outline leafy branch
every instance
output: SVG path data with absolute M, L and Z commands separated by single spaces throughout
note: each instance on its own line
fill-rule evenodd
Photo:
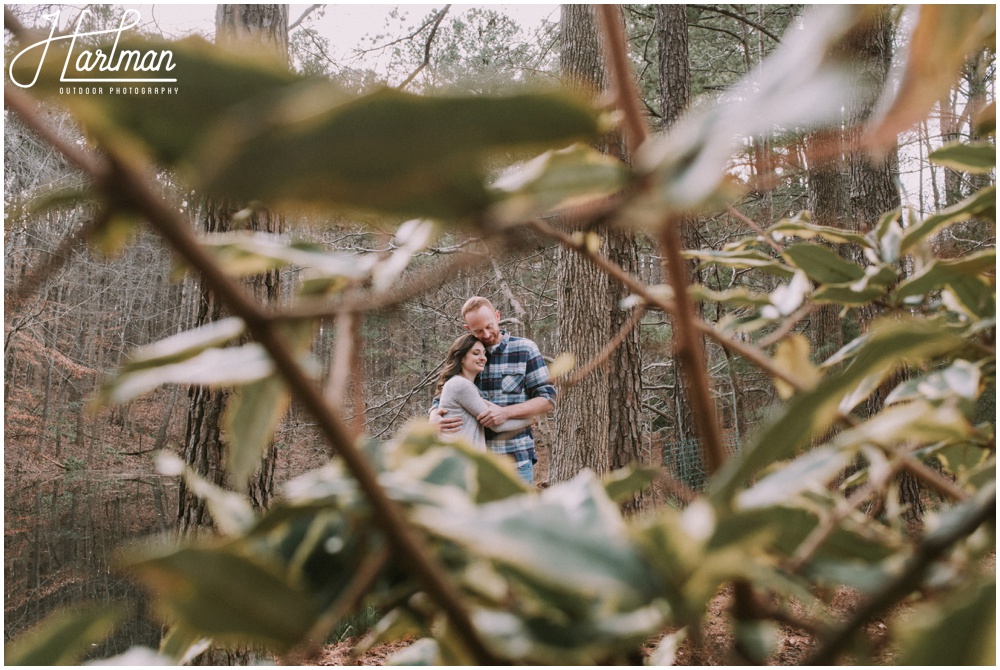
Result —
M 5 84 L 5 105 L 43 137 L 64 152 L 65 157 L 94 179 L 95 186 L 132 204 L 183 258 L 200 273 L 206 283 L 235 314 L 244 321 L 251 335 L 265 347 L 284 380 L 315 419 L 327 439 L 343 460 L 368 498 L 387 536 L 400 552 L 411 560 L 415 571 L 424 579 L 428 590 L 448 614 L 456 630 L 477 660 L 482 663 L 494 663 L 495 659 L 482 643 L 470 620 L 460 597 L 417 535 L 411 531 L 397 507 L 386 495 L 369 464 L 355 446 L 348 430 L 303 369 L 267 315 L 260 310 L 227 275 L 219 265 L 198 243 L 187 224 L 153 187 L 151 178 L 142 174 L 153 174 L 152 166 L 137 167 L 103 163 L 86 152 L 69 147 L 58 139 L 40 120 L 37 106 L 23 93 Z

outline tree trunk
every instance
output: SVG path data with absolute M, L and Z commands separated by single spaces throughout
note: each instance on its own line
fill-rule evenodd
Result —
M 685 5 L 659 4 L 656 8 L 656 32 L 659 56 L 660 107 L 665 131 L 675 123 L 689 106 L 691 81 L 688 29 Z M 698 434 L 690 400 L 690 396 L 680 357 L 673 355 L 674 385 L 673 397 L 675 424 L 673 440 L 681 448 L 670 450 L 675 454 L 682 454 L 684 458 L 696 459 L 697 463 L 690 467 L 679 468 L 674 464 L 667 463 L 677 472 L 682 470 L 692 474 L 686 482 L 691 488 L 698 489 L 704 485 L 704 478 L 698 473 L 705 473 L 704 458 L 699 448 L 686 449 L 683 445 L 698 445 Z M 682 243 L 685 249 L 698 249 L 700 245 L 697 219 L 686 217 L 680 221 Z M 697 261 L 687 261 L 686 266 L 688 281 L 693 284 L 702 283 L 703 279 L 697 270 Z M 703 336 L 700 351 L 706 352 Z M 701 315 L 700 303 L 697 307 L 697 314 Z
M 641 459 L 641 373 L 638 329 L 634 329 L 620 346 L 599 369 L 574 386 L 561 388 L 555 420 L 555 436 L 549 468 L 549 480 L 553 482 L 568 480 L 585 467 L 600 475 Z M 617 306 L 627 293 L 577 253 L 560 248 L 557 255 L 558 351 L 573 352 L 579 365 L 583 365 L 595 358 L 628 320 L 629 316 Z M 565 80 L 571 85 L 595 94 L 606 89 L 608 81 L 602 45 L 593 7 L 588 5 L 563 5 L 560 24 L 561 40 L 560 68 Z M 633 234 L 605 229 L 600 231 L 605 241 L 601 252 L 630 272 L 638 271 L 638 252 Z M 624 154 L 620 137 L 610 137 L 600 148 L 621 158 Z M 627 510 L 636 511 L 642 506 L 642 496 L 626 503 Z
M 199 474 L 219 486 L 227 486 L 222 457 L 227 446 L 219 425 L 229 395 L 228 390 L 193 386 L 189 391 L 189 406 L 183 458 Z M 224 45 L 253 44 L 258 50 L 261 43 L 277 52 L 283 60 L 287 60 L 288 7 L 284 5 L 219 5 L 216 14 L 217 42 Z M 261 468 L 251 481 L 246 492 L 256 507 L 262 508 L 268 505 L 273 492 L 276 451 L 273 445 L 262 460 Z M 211 524 L 202 501 L 191 494 L 182 481 L 179 492 L 179 527 L 182 533 Z M 234 229 L 233 216 L 243 207 L 231 202 L 208 200 L 204 207 L 204 230 L 209 233 L 227 232 Z M 279 272 L 271 271 L 248 280 L 248 288 L 259 302 L 273 302 L 279 299 Z M 203 286 L 199 292 L 198 310 L 194 326 L 200 326 L 224 317 L 223 310 L 216 297 Z M 256 232 L 280 233 L 283 223 L 281 217 L 267 210 L 257 210 L 239 225 Z
M 849 113 L 851 151 L 849 155 L 851 212 L 855 230 L 866 233 L 875 226 L 883 214 L 900 206 L 901 200 L 898 184 L 898 156 L 895 147 L 880 156 L 873 156 L 865 152 L 858 141 L 864 125 L 873 112 L 878 93 L 887 81 L 891 66 L 893 29 L 889 8 L 885 7 L 874 15 L 870 23 L 858 30 L 851 45 L 856 51 L 862 80 L 871 84 L 870 90 L 861 89 L 851 102 Z M 899 502 L 905 506 L 907 519 L 916 523 L 922 518 L 923 508 L 920 497 L 921 486 L 910 473 L 902 473 L 898 479 Z M 904 372 L 893 375 L 868 398 L 865 407 L 867 415 L 871 416 L 880 411 L 889 392 L 906 377 Z M 866 330 L 881 311 L 875 306 L 864 306 L 859 311 L 862 330 Z M 871 511 L 875 515 L 881 506 L 876 504 Z
M 846 229 L 850 229 L 850 208 L 847 171 L 843 158 L 843 131 L 840 127 L 829 130 L 822 130 L 809 133 L 806 139 L 808 181 L 807 190 L 808 207 L 813 222 L 819 225 Z M 822 305 L 813 313 L 812 326 L 809 330 L 813 349 L 822 361 L 843 347 L 844 341 L 838 305 Z

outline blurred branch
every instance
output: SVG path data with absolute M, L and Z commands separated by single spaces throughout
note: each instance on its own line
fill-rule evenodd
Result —
M 967 504 L 972 506 L 972 511 L 957 523 L 945 524 L 939 530 L 930 532 L 915 548 L 913 553 L 896 576 L 891 579 L 870 597 L 868 601 L 859 607 L 847 622 L 825 639 L 821 647 L 810 657 L 805 660 L 804 665 L 830 666 L 836 662 L 838 655 L 848 647 L 853 637 L 869 620 L 918 588 L 933 562 L 942 557 L 959 541 L 976 531 L 981 525 L 995 519 L 996 511 L 995 482 L 986 487 L 980 498 Z
M 423 582 L 428 592 L 448 616 L 461 640 L 480 664 L 495 664 L 495 657 L 484 645 L 472 623 L 456 588 L 433 558 L 423 539 L 411 530 L 397 504 L 390 499 L 382 488 L 372 467 L 354 444 L 351 434 L 338 415 L 325 401 L 321 391 L 307 374 L 285 342 L 272 319 L 257 306 L 198 243 L 187 221 L 167 203 L 155 186 L 154 170 L 148 164 L 141 170 L 136 159 L 130 162 L 128 167 L 98 161 L 87 152 L 79 151 L 60 142 L 55 148 L 66 148 L 65 156 L 90 175 L 101 189 L 132 204 L 188 264 L 202 275 L 205 282 L 235 315 L 243 319 L 251 336 L 265 348 L 287 385 L 314 417 L 327 440 L 333 445 L 371 504 L 376 517 L 385 534 Z M 14 111 L 31 127 L 37 126 L 37 104 L 27 95 L 5 85 L 5 104 Z
M 527 224 L 536 231 L 585 256 L 601 270 L 643 299 L 648 305 L 652 305 L 669 315 L 673 315 L 678 307 L 673 300 L 666 298 L 654 288 L 633 277 L 610 260 L 597 253 L 591 252 L 583 241 L 578 241 L 563 231 L 554 228 L 540 220 L 534 220 Z M 758 348 L 752 345 L 730 339 L 710 325 L 695 317 L 692 322 L 694 329 L 709 337 L 723 347 L 741 356 L 774 377 L 783 380 L 799 392 L 807 389 L 807 385 L 786 370 L 778 366 Z
M 702 339 L 697 334 L 694 307 L 688 294 L 689 279 L 681 253 L 682 243 L 679 230 L 679 221 L 669 218 L 661 224 L 660 246 L 664 251 L 666 268 L 670 283 L 674 290 L 675 309 L 673 315 L 676 325 L 674 333 L 674 351 L 683 363 L 684 372 L 689 378 L 689 391 L 695 420 L 705 453 L 707 468 L 710 474 L 718 470 L 726 459 L 711 391 L 711 383 L 705 364 Z M 598 9 L 605 40 L 606 54 L 615 88 L 616 105 L 624 114 L 632 156 L 646 139 L 648 132 L 639 107 L 640 96 L 635 86 L 619 7 L 614 5 L 599 5 Z

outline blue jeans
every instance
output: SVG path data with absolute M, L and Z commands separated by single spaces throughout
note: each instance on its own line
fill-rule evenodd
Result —
M 530 460 L 526 460 L 515 465 L 518 474 L 529 486 L 533 486 L 534 472 L 534 463 Z

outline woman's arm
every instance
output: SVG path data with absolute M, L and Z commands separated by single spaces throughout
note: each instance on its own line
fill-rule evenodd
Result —
M 454 384 L 454 399 L 467 411 L 474 417 L 491 407 L 496 405 L 487 401 L 480 396 L 477 388 L 473 383 L 462 377 L 454 377 L 445 384 Z M 533 419 L 510 419 L 491 429 L 498 433 L 524 429 L 531 425 Z

